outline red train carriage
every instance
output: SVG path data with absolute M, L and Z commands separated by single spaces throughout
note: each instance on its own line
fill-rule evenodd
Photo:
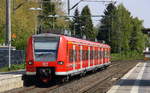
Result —
M 72 76 L 78 74 L 82 74 L 88 71 L 107 66 L 110 64 L 110 46 L 107 45 L 89 41 L 79 39 L 62 35 L 48 34 L 40 34 L 38 35 L 34 35 L 31 37 L 29 39 L 26 52 L 26 76 L 31 77 L 38 78 L 42 79 L 42 81 L 46 82 L 50 80 L 55 76 L 59 77 L 64 76 Z

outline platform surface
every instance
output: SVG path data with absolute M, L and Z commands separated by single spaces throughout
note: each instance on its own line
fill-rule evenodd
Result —
M 20 70 L 9 72 L 0 72 L 0 80 L 1 80 L 14 77 L 23 76 L 21 75 L 25 73 L 25 70 L 23 69 L 21 70 Z
M 2 92 L 7 91 L 12 89 L 17 88 L 23 87 L 22 74 L 26 73 L 25 72 L 25 70 L 17 70 L 19 71 L 7 72 L 0 72 L 0 92 Z
M 148 63 L 148 61 L 146 62 L 141 62 L 139 63 L 126 74 L 110 89 L 107 93 L 150 93 L 150 60 Z

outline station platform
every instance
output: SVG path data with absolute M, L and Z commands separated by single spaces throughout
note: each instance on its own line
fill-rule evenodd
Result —
M 110 89 L 107 93 L 150 93 L 150 62 L 146 61 L 148 62 L 141 62 L 139 63 L 126 74 Z
M 0 72 L 0 92 L 2 92 L 16 88 L 23 87 L 22 74 L 26 73 L 25 72 L 25 70 L 17 70 L 19 71 L 7 72 Z

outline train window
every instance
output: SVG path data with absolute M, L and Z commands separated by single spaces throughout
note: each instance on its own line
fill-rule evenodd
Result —
M 95 49 L 94 54 L 94 59 L 97 59 L 97 51 Z
M 101 58 L 104 58 L 104 55 L 102 50 L 101 53 Z
M 91 56 L 90 58 L 90 46 L 88 49 L 88 54 L 87 52 L 88 56 L 88 60 L 90 60 Z
M 85 50 L 83 50 L 82 53 L 82 60 L 85 60 Z
M 107 57 L 107 51 L 105 49 L 105 57 Z
M 73 50 L 73 61 L 75 61 L 76 63 L 77 59 L 77 51 L 75 50 Z
M 88 50 L 85 50 L 85 51 L 86 58 L 84 59 L 88 60 Z
M 92 54 L 94 60 L 95 58 L 95 51 L 93 49 L 93 56 Z
M 108 57 L 110 57 L 110 51 L 108 49 Z
M 35 61 L 55 61 L 57 57 L 57 50 L 59 39 L 59 37 L 34 37 L 34 49 L 35 57 Z
M 80 61 L 84 60 L 83 59 L 83 53 L 82 46 L 80 46 L 80 50 L 79 53 L 80 51 L 79 56 Z
M 101 51 L 99 51 L 99 55 L 101 59 Z
M 80 60 L 79 59 L 79 50 L 76 50 L 76 61 Z
M 90 53 L 90 58 L 92 61 L 93 57 L 93 50 L 91 50 Z
M 73 62 L 73 50 L 71 49 L 69 49 L 69 61 L 72 62 Z
M 106 58 L 107 56 L 107 51 L 105 49 L 104 54 Z
M 82 60 L 87 60 L 88 58 L 88 51 L 87 50 L 83 50 L 82 52 L 83 58 Z

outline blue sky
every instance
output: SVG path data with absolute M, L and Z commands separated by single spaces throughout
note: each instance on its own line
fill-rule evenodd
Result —
M 150 7 L 150 0 L 117 0 L 117 4 L 123 3 L 124 6 L 130 11 L 132 16 L 135 17 L 137 17 L 145 22 L 142 24 L 145 26 L 143 27 L 150 28 L 150 11 L 149 13 Z M 103 15 L 104 10 L 106 7 L 108 3 L 96 2 L 82 2 L 77 6 L 80 12 L 85 5 L 89 5 L 92 15 Z M 94 25 L 97 25 L 100 19 L 101 18 L 92 18 L 93 20 Z M 80 0 L 70 0 L 70 6 L 72 6 L 78 2 Z M 74 11 L 75 10 L 71 10 L 71 15 L 73 15 Z M 68 0 L 61 0 L 64 1 L 64 4 L 68 3 L 66 1 Z M 63 6 L 66 7 L 64 10 L 68 9 L 67 8 L 66 5 Z M 99 1 L 101 0 L 97 0 Z

